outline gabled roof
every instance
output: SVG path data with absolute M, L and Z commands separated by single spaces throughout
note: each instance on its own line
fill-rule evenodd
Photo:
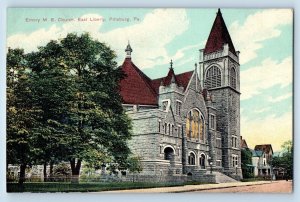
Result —
M 174 74 L 175 81 L 177 85 L 183 87 L 184 89 L 184 91 L 187 87 L 192 75 L 194 71 L 191 71 L 183 73 L 176 75 L 175 75 L 174 70 L 170 70 L 167 76 L 168 77 L 164 77 L 152 80 L 152 82 L 151 82 L 154 89 L 157 94 L 159 93 L 159 87 L 161 84 L 161 83 L 165 86 L 167 86 L 171 84 L 172 74 L 173 74 Z M 174 72 L 172 73 L 171 71 L 173 71 Z
M 152 80 L 148 77 L 137 67 L 134 64 L 131 60 L 131 58 L 126 58 L 123 63 L 121 67 L 125 74 L 125 78 L 121 80 L 119 85 L 120 87 L 120 93 L 123 99 L 123 104 L 128 104 L 151 105 L 158 105 L 158 101 L 159 87 L 161 84 L 168 87 L 171 83 L 173 77 L 175 82 L 178 86 L 182 86 L 185 90 L 187 87 L 189 82 L 194 71 L 191 71 L 176 75 L 175 74 L 173 68 L 170 68 L 167 76 L 160 78 Z
M 245 139 L 242 139 L 241 142 L 241 148 L 248 148 L 248 146 Z
M 271 150 L 272 155 L 273 154 L 273 150 L 271 144 L 264 144 L 262 145 L 256 145 L 254 149 L 255 150 L 263 151 L 264 152 L 268 154 Z
M 177 85 L 178 83 L 178 82 L 176 78 L 176 76 L 174 72 L 174 68 L 173 70 L 172 66 L 169 70 L 168 74 L 167 75 L 163 80 L 163 85 L 166 86 L 170 85 L 172 80 L 173 78 L 174 80 L 174 81 Z
M 224 20 L 221 12 L 219 8 L 218 11 L 218 12 L 214 22 L 210 33 L 204 50 L 204 54 L 207 54 L 218 51 L 223 49 L 223 45 L 226 44 L 230 45 L 229 46 L 229 51 L 236 55 L 236 52 L 229 33 Z
M 153 88 L 152 87 L 151 83 L 151 79 L 148 77 L 137 67 L 134 64 L 131 60 L 131 58 L 126 58 L 123 63 L 122 65 L 122 69 L 125 74 L 125 78 L 120 81 L 120 93 L 123 99 L 123 103 L 126 104 L 130 104 L 151 105 L 157 105 L 157 95 Z

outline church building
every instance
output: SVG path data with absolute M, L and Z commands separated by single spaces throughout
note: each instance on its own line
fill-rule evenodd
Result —
M 199 181 L 205 181 L 209 176 L 222 175 L 237 179 L 241 179 L 240 118 L 240 76 L 239 51 L 236 51 L 219 8 L 204 49 L 200 49 L 200 57 L 195 59 L 196 63 L 193 71 L 189 71 L 176 75 L 176 68 L 171 59 L 168 74 L 163 78 L 151 79 L 142 72 L 134 63 L 133 50 L 129 43 L 126 49 L 126 57 L 121 67 L 126 76 L 120 83 L 120 93 L 123 99 L 123 106 L 132 121 L 133 129 L 133 136 L 129 143 L 132 153 L 141 158 L 143 170 L 139 175 L 157 178 L 170 176 L 174 179 L 183 175 Z

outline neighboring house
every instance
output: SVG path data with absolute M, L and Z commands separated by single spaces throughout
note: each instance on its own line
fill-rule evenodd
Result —
M 242 136 L 240 136 L 241 142 L 241 149 L 249 149 L 249 148 L 245 139 L 242 138 Z
M 139 175 L 164 176 L 185 175 L 202 177 L 211 169 L 224 173 L 231 176 L 233 175 L 241 177 L 240 122 L 240 76 L 239 53 L 235 49 L 220 10 L 219 9 L 204 49 L 200 49 L 200 56 L 194 71 L 190 71 L 179 74 L 175 73 L 173 62 L 171 61 L 168 74 L 164 77 L 152 80 L 143 73 L 133 62 L 131 55 L 133 51 L 129 43 L 126 49 L 126 57 L 121 67 L 126 76 L 120 83 L 120 93 L 123 99 L 123 106 L 133 123 L 133 136 L 129 144 L 133 154 L 142 157 L 143 170 Z
M 254 167 L 254 175 L 257 176 L 270 176 L 271 174 L 271 168 L 272 170 L 270 163 L 272 158 L 273 152 L 273 150 L 271 144 L 266 144 L 262 145 L 256 145 L 253 151 L 252 149 L 252 164 Z

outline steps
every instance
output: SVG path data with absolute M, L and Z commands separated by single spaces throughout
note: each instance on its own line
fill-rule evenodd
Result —
M 213 172 L 214 176 L 215 174 L 216 179 L 216 183 L 225 183 L 234 182 L 238 182 L 238 181 L 222 173 L 218 172 Z

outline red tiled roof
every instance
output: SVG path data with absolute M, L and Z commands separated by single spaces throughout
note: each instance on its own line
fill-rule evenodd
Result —
M 157 105 L 157 95 L 155 91 L 153 89 L 151 85 L 151 79 L 144 74 L 139 68 L 134 65 L 130 58 L 126 58 L 123 64 L 122 65 L 122 69 L 126 76 L 125 78 L 120 81 L 120 93 L 123 99 L 123 103 L 126 104 L 131 104 L 152 105 Z
M 171 68 L 167 76 L 160 78 L 152 80 L 148 77 L 137 67 L 134 64 L 131 60 L 131 58 L 126 58 L 122 65 L 122 69 L 125 74 L 125 78 L 121 80 L 119 85 L 120 87 L 120 93 L 123 99 L 123 104 L 129 104 L 152 105 L 158 105 L 158 99 L 157 101 L 159 91 L 159 87 L 162 81 L 165 86 L 170 85 L 173 74 L 177 85 L 184 87 L 185 90 L 194 71 L 186 72 L 181 74 L 175 75 L 173 68 Z
M 271 144 L 265 144 L 263 145 L 256 145 L 254 149 L 254 150 L 258 150 L 262 151 L 266 153 L 269 153 L 270 149 L 271 150 L 273 154 L 273 150 Z
M 207 54 L 218 51 L 223 49 L 223 44 L 225 44 L 225 43 L 229 45 L 229 49 L 235 56 L 236 54 L 236 52 L 229 33 L 221 13 L 219 9 L 213 25 L 209 36 L 204 50 L 204 53 Z

